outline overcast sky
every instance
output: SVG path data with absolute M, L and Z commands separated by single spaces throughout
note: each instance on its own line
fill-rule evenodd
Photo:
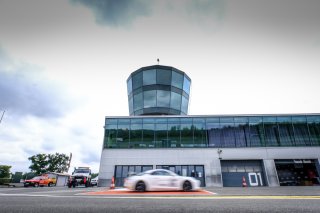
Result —
M 72 166 L 91 166 L 94 172 L 98 172 L 104 131 L 104 116 L 125 116 L 129 114 L 126 89 L 126 80 L 130 73 L 141 67 L 157 64 L 158 57 L 161 65 L 172 66 L 187 73 L 192 80 L 189 115 L 230 114 L 312 113 L 320 113 L 320 93 L 320 0 L 314 0 L 175 0 L 69 0 L 0 0 L 0 115 L 6 110 L 0 126 L 0 164 L 12 165 L 12 171 L 27 171 L 30 164 L 27 158 L 38 153 L 73 153 Z

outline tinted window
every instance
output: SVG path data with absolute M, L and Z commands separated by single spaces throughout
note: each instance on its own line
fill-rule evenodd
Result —
M 127 88 L 128 96 L 132 91 L 132 80 L 131 77 L 127 83 Z
M 171 72 L 172 71 L 168 70 L 157 69 L 157 84 L 159 84 L 170 85 L 171 83 Z
M 153 70 L 149 70 L 143 71 L 143 85 L 147 85 L 156 84 L 156 71 L 154 68 Z
M 156 90 L 153 90 L 149 91 L 145 91 L 144 94 L 144 106 L 145 108 L 152 107 L 156 107 Z
M 172 73 L 172 86 L 174 86 L 178 88 L 183 89 L 183 75 L 174 71 Z
M 129 98 L 129 111 L 131 115 L 133 111 L 133 98 L 131 98 L 133 97 Z
M 140 93 L 135 95 L 134 94 L 134 98 L 133 107 L 134 111 L 141 109 L 143 107 L 142 105 L 143 101 L 142 97 L 142 93 Z
M 117 138 L 116 137 L 117 143 L 117 147 L 120 148 L 128 148 L 129 146 L 129 131 L 130 125 L 128 124 L 120 124 L 122 125 L 118 125 Z
M 170 92 L 168 91 L 157 90 L 157 106 L 160 107 L 169 107 L 170 105 Z
M 177 109 L 177 110 L 181 110 L 181 97 L 182 99 L 181 95 L 174 92 L 171 92 L 170 108 Z
M 156 124 L 155 141 L 155 146 L 158 147 L 167 147 L 167 141 L 168 143 L 167 134 L 167 124 Z
M 168 124 L 168 138 L 167 147 L 180 147 L 180 124 Z
M 189 94 L 190 88 L 190 81 L 185 77 L 184 76 L 183 90 L 187 93 Z
M 181 111 L 185 113 L 186 115 L 188 111 L 188 99 L 186 99 L 183 95 L 182 97 L 182 102 Z
M 132 77 L 132 82 L 133 90 L 138 88 L 142 86 L 143 81 L 141 80 L 143 79 L 142 72 L 140 72 L 136 74 Z

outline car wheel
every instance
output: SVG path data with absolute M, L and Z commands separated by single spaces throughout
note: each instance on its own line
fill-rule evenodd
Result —
M 39 187 L 39 185 L 40 184 L 36 183 L 35 182 L 34 187 Z
M 52 183 L 49 183 L 48 186 L 48 187 L 52 187 L 51 186 Z
M 183 184 L 183 191 L 188 192 L 192 190 L 192 186 L 191 182 L 187 181 L 186 180 Z
M 139 181 L 136 185 L 135 189 L 137 190 L 135 191 L 141 192 L 145 192 L 146 190 L 146 186 L 144 182 L 143 181 Z

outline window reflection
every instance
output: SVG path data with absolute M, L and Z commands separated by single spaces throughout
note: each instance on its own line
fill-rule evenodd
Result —
M 208 146 L 207 141 L 207 137 L 205 127 L 205 120 L 203 119 L 194 119 L 193 122 L 193 134 L 194 146 L 197 147 L 206 147 Z
M 278 126 L 276 122 L 276 117 L 264 117 L 263 120 L 264 123 L 265 137 L 267 145 L 268 146 L 280 146 L 281 144 L 280 145 L 279 131 Z
M 188 112 L 188 99 L 183 96 L 182 95 L 182 100 L 181 111 L 185 113 L 186 115 Z
M 168 139 L 166 147 L 180 147 L 180 124 L 168 124 Z
M 129 110 L 130 116 L 133 112 L 133 97 L 129 98 Z
M 155 139 L 155 147 L 160 148 L 164 148 L 168 147 L 168 139 L 167 124 L 159 123 L 160 124 L 156 124 Z
M 170 105 L 170 93 L 169 91 L 157 90 L 157 106 L 160 107 L 169 107 Z
M 235 147 L 235 140 L 234 127 L 234 123 L 220 123 L 220 127 L 222 132 L 221 137 L 221 143 L 223 146 L 224 147 Z
M 139 144 L 143 144 L 142 139 L 142 123 L 132 123 L 131 121 L 130 141 L 130 147 L 133 148 L 142 148 L 144 147 Z
M 208 138 L 209 142 L 209 147 L 222 147 L 221 140 L 221 133 L 220 124 L 218 123 L 207 123 Z
M 306 117 L 304 116 L 294 116 L 296 117 L 292 117 L 294 133 L 295 141 L 296 146 L 306 145 L 310 145 L 310 141 L 308 127 L 306 121 Z
M 112 148 L 117 148 L 116 136 L 117 132 L 117 125 L 115 124 L 108 124 L 110 125 L 106 125 L 105 134 L 105 138 L 104 143 L 105 141 L 105 147 Z
M 211 117 L 207 118 L 177 117 L 162 118 L 152 117 L 147 117 L 143 118 L 143 125 L 141 118 L 106 119 L 105 125 L 104 142 L 104 148 L 151 148 L 198 147 L 252 147 L 275 146 L 320 146 L 320 117 L 304 118 L 299 116 L 275 117 L 269 117 L 248 117 L 249 119 L 243 118 L 239 119 L 231 117 Z
M 291 117 L 287 117 L 287 116 L 285 117 L 279 117 L 277 118 L 278 122 L 279 134 L 280 138 L 280 142 L 281 146 L 293 146 L 294 144 L 294 134 L 293 127 L 291 119 Z
M 156 90 L 152 90 L 150 91 L 145 91 L 143 97 L 144 95 L 144 108 L 152 107 L 156 107 L 156 98 L 155 100 L 156 94 Z
M 237 122 L 236 124 L 235 122 L 234 130 L 236 142 L 236 146 L 239 147 L 246 147 L 250 144 L 249 139 L 250 138 L 249 131 L 249 124 L 245 122 Z
M 117 147 L 120 148 L 128 148 L 129 146 L 129 126 L 130 128 L 129 124 L 122 124 L 118 125 L 117 137 L 116 139 L 117 143 Z
M 320 145 L 320 116 L 309 116 L 307 117 L 308 123 L 308 125 L 310 133 L 310 141 L 312 145 Z
M 174 92 L 171 92 L 170 108 L 172 108 L 180 111 L 181 109 L 181 102 L 182 97 L 181 95 Z
M 260 123 L 259 121 L 260 119 L 256 120 L 251 120 L 249 123 L 250 134 L 249 132 L 250 140 L 250 146 L 254 147 L 258 147 L 265 146 L 265 142 L 264 131 L 262 122 L 262 118 Z
M 177 73 L 179 72 L 172 71 L 172 86 L 174 86 L 180 89 L 183 89 L 183 74 Z
M 169 70 L 157 69 L 157 84 L 170 85 L 171 85 L 171 71 Z
M 156 84 L 156 70 L 154 69 L 150 70 L 147 70 L 143 71 L 143 85 L 147 85 Z
M 132 78 L 130 78 L 127 83 L 127 88 L 128 96 L 132 91 Z
M 143 108 L 142 103 L 143 105 L 143 97 L 142 93 L 137 93 L 139 94 L 134 95 L 133 106 L 133 110 L 135 111 Z
M 154 148 L 154 123 L 152 124 L 143 124 L 143 143 L 139 145 L 142 146 L 146 148 Z
M 132 76 L 132 82 L 133 90 L 138 89 L 136 88 L 142 87 L 143 80 L 143 76 L 142 72 L 140 72 L 136 73 L 136 74 Z
M 183 90 L 188 94 L 189 94 L 190 88 L 190 81 L 185 77 L 184 76 Z
M 181 147 L 193 147 L 193 127 L 192 122 L 188 123 L 185 123 L 181 124 Z

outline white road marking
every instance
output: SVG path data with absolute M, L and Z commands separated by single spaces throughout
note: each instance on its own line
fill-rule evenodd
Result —
M 320 200 L 320 196 L 204 196 L 206 197 L 200 196 L 191 196 L 189 197 L 185 196 L 181 197 L 175 196 L 166 197 L 160 196 L 152 196 L 148 197 L 142 196 L 136 196 L 132 197 L 126 196 L 85 196 L 79 196 L 72 195 L 68 196 L 64 195 L 47 195 L 25 194 L 8 194 L 0 193 L 0 197 L 8 196 L 9 197 L 15 197 L 13 196 L 20 197 L 40 197 L 61 198 L 78 198 L 99 199 L 173 199 L 171 200 L 178 199 L 196 199 L 200 200 L 225 199 L 257 199 L 261 200 L 265 199 L 272 200 Z

